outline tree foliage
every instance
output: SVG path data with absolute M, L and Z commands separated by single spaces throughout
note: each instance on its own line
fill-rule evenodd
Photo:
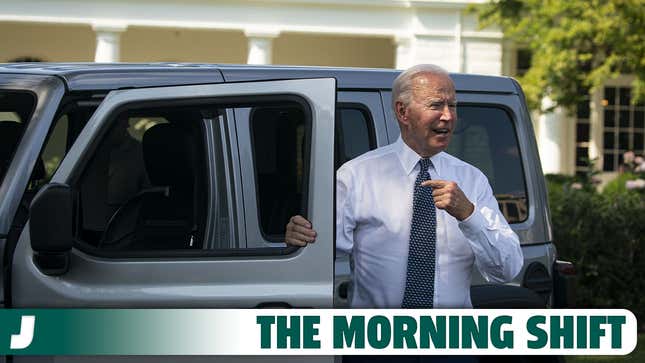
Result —
M 633 103 L 645 99 L 645 0 L 493 0 L 477 9 L 481 26 L 499 25 L 506 37 L 531 50 L 532 54 L 531 68 L 520 79 L 531 108 L 537 108 L 541 99 L 547 95 L 558 105 L 571 109 L 589 92 L 601 87 L 606 80 L 622 74 L 634 75 Z

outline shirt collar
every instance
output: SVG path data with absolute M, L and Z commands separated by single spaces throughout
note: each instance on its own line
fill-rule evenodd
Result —
M 413 150 L 403 141 L 400 135 L 395 143 L 397 155 L 406 174 L 408 175 L 414 171 L 421 157 Z M 443 152 L 440 152 L 430 157 L 433 166 L 438 175 L 440 174 L 439 169 L 440 165 L 440 159 Z

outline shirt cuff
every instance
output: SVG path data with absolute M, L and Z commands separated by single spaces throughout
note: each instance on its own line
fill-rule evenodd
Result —
M 472 240 L 476 236 L 483 230 L 487 229 L 488 223 L 486 219 L 478 209 L 476 205 L 472 214 L 467 218 L 459 222 L 459 227 L 464 234 L 467 238 Z

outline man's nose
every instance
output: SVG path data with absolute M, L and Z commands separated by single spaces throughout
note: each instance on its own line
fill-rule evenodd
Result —
M 441 120 L 448 121 L 452 121 L 456 119 L 456 109 L 453 107 L 451 107 L 446 103 L 445 102 L 442 109 Z

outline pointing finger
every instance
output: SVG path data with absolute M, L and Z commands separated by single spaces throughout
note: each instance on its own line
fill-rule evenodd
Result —
M 441 188 L 448 184 L 450 182 L 443 180 L 430 179 L 430 180 L 423 181 L 421 184 L 421 186 L 429 186 L 433 188 Z

